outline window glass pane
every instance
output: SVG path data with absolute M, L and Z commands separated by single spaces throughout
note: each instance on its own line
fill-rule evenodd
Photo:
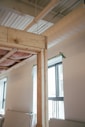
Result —
M 55 79 L 55 66 L 48 68 L 48 97 L 56 97 L 56 92 Z
M 48 103 L 48 107 L 49 115 L 48 113 L 49 119 L 51 118 L 64 119 L 64 101 L 57 101 L 49 100 Z
M 64 119 L 64 101 L 59 101 L 55 102 L 57 103 L 57 118 L 60 119 Z
M 59 95 L 60 97 L 64 97 L 63 82 L 63 68 L 62 64 L 60 64 L 58 65 L 58 69 L 59 81 Z
M 5 107 L 6 95 L 6 90 L 7 82 L 7 78 L 3 78 L 5 79 L 1 79 L 0 82 L 0 114 L 4 114 L 5 112 Z
M 2 108 L 3 96 L 3 82 L 0 82 L 0 111 Z
M 49 119 L 52 118 L 57 118 L 57 114 L 56 101 L 50 100 L 48 102 L 48 113 Z
M 6 91 L 7 85 L 7 81 L 4 81 L 4 92 L 3 90 L 4 94 L 3 99 L 4 99 L 3 104 L 3 109 L 5 109 L 6 96 Z
M 35 113 L 36 115 L 37 111 L 37 66 L 34 66 L 33 69 L 33 113 Z

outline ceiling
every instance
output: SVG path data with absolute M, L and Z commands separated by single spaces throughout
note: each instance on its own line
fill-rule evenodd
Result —
M 84 34 L 83 34 L 85 30 L 85 17 L 83 12 L 83 15 L 81 10 L 81 14 L 81 15 L 75 13 L 72 22 L 74 24 L 69 23 L 71 22 L 71 18 L 70 20 L 69 17 L 67 17 L 68 21 L 64 20 L 65 17 L 69 15 L 68 14 L 77 8 L 83 3 L 84 3 L 84 0 L 1 0 L 0 3 L 0 25 L 25 31 L 38 34 L 44 34 L 49 37 L 48 38 L 49 43 L 50 41 L 52 42 L 53 38 L 58 42 L 62 41 L 67 38 L 74 35 L 77 33 L 81 35 L 82 34 L 82 38 L 84 38 L 83 40 L 85 39 Z M 34 54 L 19 52 L 14 49 L 12 51 L 8 51 L 0 49 L 0 73 L 1 73 L 6 70 L 7 70 L 15 65 L 20 63 L 32 56 Z M 78 36 L 74 36 L 73 40 L 74 39 L 79 40 Z M 80 19 L 79 20 L 77 19 L 79 17 L 80 15 Z M 4 55 L 6 59 L 4 61 Z M 76 24 L 76 20 L 78 20 L 78 21 Z M 70 39 L 69 41 L 74 41 Z M 69 28 L 67 27 L 65 26 L 69 26 Z M 54 37 L 54 33 L 56 33 L 55 35 Z M 77 14 L 77 18 L 76 19 L 76 16 Z M 80 11 L 78 11 L 79 12 L 80 14 Z M 70 26 L 68 25 L 70 24 Z M 51 37 L 52 39 L 50 39 Z
M 0 49 L 0 73 L 5 71 L 19 63 L 20 63 L 25 60 L 32 56 L 32 54 L 28 53 L 24 53 L 19 51 L 16 49 L 12 49 L 11 51 L 3 49 Z
M 41 11 L 45 9 L 44 8 L 52 1 L 50 0 L 19 0 L 8 0 L 8 2 L 9 3 L 3 2 L 7 0 L 1 0 L 0 5 L 1 5 L 0 8 L 0 25 L 9 27 L 21 30 L 23 30 L 32 22 L 34 18 L 38 16 Z M 42 18 L 37 21 L 28 29 L 26 30 L 29 32 L 35 33 L 37 34 L 41 34 L 56 23 L 58 22 L 64 17 L 68 14 L 74 9 L 78 7 L 82 2 L 82 0 L 55 0 L 57 1 L 54 7 Z M 17 5 L 20 5 L 18 6 L 17 7 L 16 9 L 15 6 Z M 25 8 L 27 8 L 28 6 L 28 10 L 25 10 Z M 13 3 L 14 1 L 14 5 L 12 5 Z M 11 7 L 10 5 L 11 3 Z

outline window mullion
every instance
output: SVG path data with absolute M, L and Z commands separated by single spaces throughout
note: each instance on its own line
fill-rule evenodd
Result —
M 64 101 L 64 97 L 49 97 L 48 100 L 59 101 Z
M 58 97 L 59 93 L 58 86 L 59 88 L 58 81 L 58 65 L 55 65 L 55 79 L 56 91 L 56 97 Z M 56 102 L 56 119 L 58 116 L 58 110 L 57 99 Z
M 4 107 L 4 98 L 5 86 L 5 82 L 4 80 L 3 90 L 3 94 L 2 105 L 2 110 Z
M 59 78 L 58 69 L 58 65 L 55 65 L 55 78 L 56 76 L 55 80 L 56 90 L 56 97 L 59 97 Z

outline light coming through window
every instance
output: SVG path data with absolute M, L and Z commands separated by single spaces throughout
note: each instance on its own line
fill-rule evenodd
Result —
M 49 119 L 51 118 L 64 119 L 64 98 L 63 83 L 63 68 L 62 61 L 62 57 L 60 56 L 61 57 L 56 57 L 49 60 L 48 61 L 48 113 Z M 33 112 L 36 113 L 37 113 L 37 66 L 34 66 L 33 69 Z
M 63 83 L 63 70 L 62 61 L 61 57 L 58 62 L 56 59 L 58 58 L 52 58 L 55 59 L 55 62 L 51 63 L 48 67 L 48 107 L 49 111 L 48 113 L 49 119 L 51 118 L 64 119 L 64 98 Z M 52 59 L 51 60 L 52 62 Z
M 6 88 L 7 82 L 7 78 L 4 78 L 0 80 L 0 114 L 4 114 L 5 112 L 5 107 L 6 95 Z

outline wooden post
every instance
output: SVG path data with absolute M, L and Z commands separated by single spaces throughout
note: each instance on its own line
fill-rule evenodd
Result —
M 45 112 L 44 110 L 45 114 L 45 127 L 49 127 L 48 122 L 48 77 L 47 79 L 48 75 L 48 69 L 47 56 L 47 49 L 45 49 L 44 52 L 44 99 L 45 105 L 44 103 Z
M 47 118 L 48 114 L 48 107 L 47 102 L 48 104 L 48 100 L 47 97 L 48 99 L 47 94 L 47 52 L 46 50 L 42 50 L 39 54 L 38 52 L 37 59 L 37 127 L 48 127 L 48 116 Z

